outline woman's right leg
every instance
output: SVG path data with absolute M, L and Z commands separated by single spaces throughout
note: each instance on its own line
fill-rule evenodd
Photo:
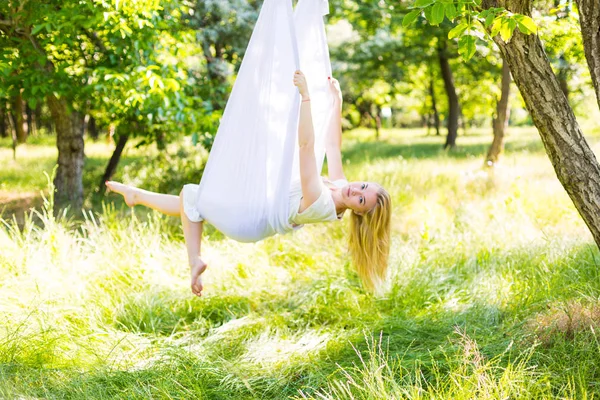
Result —
M 180 216 L 180 201 L 179 196 L 156 193 L 133 187 L 109 180 L 106 185 L 109 189 L 124 196 L 127 205 L 131 207 L 138 205 L 143 205 L 170 216 Z
M 203 227 L 203 222 L 192 222 L 187 216 L 184 210 L 184 194 L 182 190 L 179 197 L 180 201 L 180 212 L 188 258 L 191 276 L 191 286 L 192 292 L 198 296 L 200 296 L 203 289 L 201 274 L 207 269 L 207 264 L 200 258 L 201 244 L 201 239 Z

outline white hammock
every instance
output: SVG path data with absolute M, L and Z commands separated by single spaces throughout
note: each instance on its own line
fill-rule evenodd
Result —
M 324 159 L 326 126 L 332 110 L 332 99 L 328 87 L 327 77 L 332 76 L 323 18 L 328 12 L 328 0 L 300 0 L 293 12 L 291 0 L 265 0 L 251 38 L 236 81 L 226 107 L 196 195 L 186 201 L 192 210 L 186 207 L 186 214 L 193 220 L 205 220 L 227 236 L 239 241 L 254 242 L 275 234 L 289 232 L 292 228 L 288 221 L 290 213 L 290 187 L 299 183 L 297 136 L 300 100 L 297 88 L 293 84 L 293 73 L 300 68 L 306 76 L 309 87 L 315 135 L 315 150 L 319 173 Z M 194 193 L 184 191 L 184 196 Z

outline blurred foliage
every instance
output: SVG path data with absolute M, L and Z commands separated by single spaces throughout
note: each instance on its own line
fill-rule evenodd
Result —
M 193 32 L 181 26 L 181 15 L 186 9 L 176 1 L 147 0 L 134 2 L 114 0 L 29 2 L 14 0 L 0 5 L 0 13 L 3 20 L 0 64 L 4 65 L 0 81 L 3 95 L 10 97 L 20 90 L 32 109 L 50 94 L 67 99 L 72 110 L 95 117 L 103 125 L 127 125 L 128 135 L 148 137 L 144 141 L 180 135 L 181 125 L 196 130 L 204 112 L 193 81 L 189 79 L 187 61 L 197 53 L 193 41 Z
M 329 32 L 334 70 L 341 82 L 346 103 L 344 113 L 348 125 L 371 125 L 362 116 L 367 112 L 373 113 L 377 107 L 389 107 L 394 111 L 393 126 L 422 126 L 424 118 L 431 110 L 430 82 L 433 82 L 438 110 L 443 121 L 448 108 L 436 52 L 437 47 L 446 42 L 463 119 L 468 126 L 489 126 L 495 113 L 496 102 L 500 95 L 501 68 L 502 62 L 498 49 L 488 38 L 484 26 L 508 39 L 515 28 L 525 32 L 537 32 L 543 40 L 557 74 L 563 73 L 571 94 L 570 101 L 580 115 L 585 116 L 587 111 L 585 107 L 590 101 L 590 80 L 583 52 L 576 14 L 571 11 L 571 0 L 536 2 L 535 23 L 528 17 L 507 13 L 502 9 L 478 10 L 476 2 L 462 1 L 454 2 L 425 0 L 409 3 L 387 0 L 374 2 L 361 0 L 332 0 Z M 510 106 L 516 111 L 511 121 L 521 124 L 532 124 L 519 93 L 514 89 Z
M 544 43 L 544 48 L 550 60 L 556 75 L 565 87 L 571 106 L 576 110 L 584 105 L 587 96 L 586 88 L 591 82 L 590 73 L 587 67 L 577 13 L 573 11 L 570 2 L 565 2 L 557 7 L 551 6 L 543 8 L 543 14 L 538 18 L 539 34 Z
M 209 1 L 193 0 L 141 0 L 136 2 L 119 0 L 47 0 L 40 2 L 11 0 L 0 3 L 0 100 L 12 99 L 19 91 L 32 108 L 41 103 L 42 119 L 47 120 L 45 98 L 51 94 L 66 98 L 72 110 L 93 117 L 101 128 L 116 127 L 116 134 L 137 137 L 133 144 L 143 146 L 156 143 L 160 149 L 182 136 L 190 136 L 192 145 L 210 148 L 262 3 L 258 0 Z M 392 117 L 384 121 L 384 126 L 409 127 L 422 126 L 432 109 L 431 85 L 436 98 L 437 108 L 443 124 L 448 107 L 436 49 L 446 45 L 463 118 L 467 126 L 490 126 L 500 92 L 500 56 L 494 45 L 485 39 L 484 24 L 493 29 L 494 23 L 506 36 L 508 28 L 531 30 L 529 22 L 495 9 L 483 15 L 464 1 L 452 3 L 421 0 L 413 8 L 395 0 L 331 0 L 327 26 L 334 74 L 340 81 L 344 95 L 344 127 L 372 126 L 386 108 L 392 109 Z M 585 115 L 589 101 L 589 72 L 586 68 L 575 14 L 566 1 L 535 3 L 539 10 L 535 20 L 557 74 L 563 74 L 571 94 L 570 102 Z M 511 124 L 531 124 L 518 93 L 513 91 Z M 470 22 L 460 17 L 477 11 L 477 15 Z
M 188 0 L 183 3 L 188 7 L 189 11 L 184 20 L 188 27 L 194 31 L 205 62 L 206 68 L 193 74 L 198 83 L 201 96 L 210 100 L 206 106 L 211 109 L 220 110 L 224 109 L 227 98 L 244 54 L 255 23 L 258 17 L 259 9 L 263 1 L 234 0 L 230 1 L 210 0 Z
M 349 23 L 351 32 L 346 32 L 347 41 L 336 41 L 332 47 L 332 57 L 335 61 L 335 69 L 340 78 L 347 103 L 347 117 L 356 123 L 356 114 L 362 115 L 378 107 L 388 106 L 401 117 L 394 117 L 393 126 L 415 126 L 423 124 L 423 117 L 431 111 L 432 103 L 429 90 L 432 80 L 434 88 L 438 110 L 443 117 L 448 107 L 441 76 L 437 51 L 438 47 L 446 48 L 453 73 L 463 117 L 470 125 L 480 126 L 491 121 L 499 93 L 501 59 L 498 52 L 485 42 L 478 42 L 483 57 L 473 59 L 468 63 L 459 62 L 460 47 L 456 41 L 447 39 L 448 33 L 457 25 L 448 20 L 441 22 L 439 27 L 432 27 L 423 19 L 416 20 L 411 26 L 402 26 L 402 20 L 409 10 L 400 3 L 391 1 L 367 2 L 346 0 L 332 2 L 337 9 L 333 13 L 333 20 L 342 25 L 341 21 Z M 489 90 L 472 90 L 478 86 L 484 87 Z M 334 34 L 341 29 L 333 28 Z
M 162 193 L 178 194 L 184 185 L 190 183 L 199 183 L 208 156 L 208 152 L 185 146 L 180 145 L 174 150 L 166 150 L 158 152 L 154 155 L 139 159 L 125 166 L 121 175 L 124 181 L 147 190 Z

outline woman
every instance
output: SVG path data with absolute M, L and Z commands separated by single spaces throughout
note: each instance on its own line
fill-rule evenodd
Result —
M 299 188 L 292 186 L 290 197 L 290 213 L 289 222 L 296 227 L 300 227 L 304 224 L 339 220 L 347 209 L 353 210 L 350 216 L 350 225 L 349 248 L 353 262 L 361 279 L 369 289 L 374 288 L 385 278 L 390 241 L 391 200 L 389 194 L 380 185 L 370 182 L 347 182 L 342 169 L 341 152 L 341 114 L 342 96 L 337 80 L 329 78 L 329 87 L 334 97 L 334 112 L 329 124 L 326 152 L 329 172 L 329 181 L 319 176 L 315 156 L 315 143 L 308 87 L 304 73 L 296 70 L 293 80 L 302 98 L 298 131 L 300 178 Z M 200 258 L 200 247 L 203 221 L 189 216 L 200 213 L 184 198 L 189 197 L 190 184 L 185 186 L 179 196 L 159 194 L 128 186 L 115 182 L 106 182 L 108 189 L 123 195 L 128 206 L 141 204 L 168 215 L 181 217 L 191 273 L 191 289 L 195 295 L 200 296 L 203 289 L 201 277 L 208 265 Z

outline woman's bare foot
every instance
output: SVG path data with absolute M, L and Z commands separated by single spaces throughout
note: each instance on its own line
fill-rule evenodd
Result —
M 208 265 L 198 257 L 198 258 L 191 263 L 190 262 L 191 283 L 191 288 L 193 293 L 199 297 L 202 295 L 203 286 L 201 276 L 205 271 Z
M 137 204 L 137 194 L 138 188 L 128 186 L 118 182 L 112 181 L 107 181 L 106 185 L 109 190 L 120 194 L 123 196 L 126 203 L 130 208 Z

